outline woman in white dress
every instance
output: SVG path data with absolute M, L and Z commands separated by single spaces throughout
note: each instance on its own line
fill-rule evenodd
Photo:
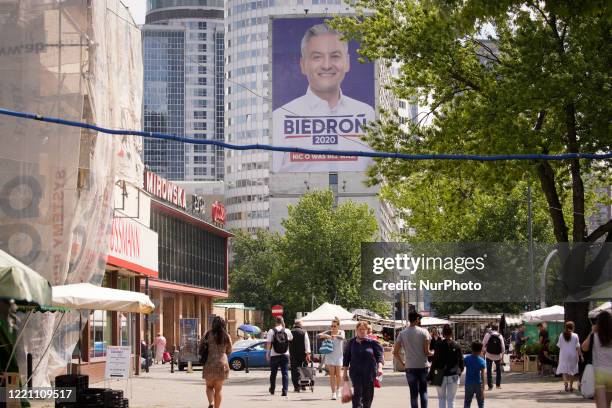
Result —
M 330 353 L 325 355 L 325 364 L 329 371 L 330 380 L 330 384 L 332 392 L 331 400 L 335 400 L 340 397 L 341 379 L 341 369 L 343 365 L 343 343 L 345 339 L 345 334 L 343 330 L 340 330 L 340 322 L 339 318 L 335 317 L 331 324 L 331 329 L 318 335 L 319 339 L 328 339 L 333 341 L 333 351 Z
M 579 373 L 579 359 L 583 358 L 580 347 L 579 339 L 577 334 L 573 332 L 575 327 L 574 323 L 571 321 L 565 322 L 565 329 L 560 335 L 557 344 L 560 350 L 559 355 L 559 363 L 556 372 L 557 375 L 562 374 L 566 393 L 574 391 L 573 384 L 575 379 L 575 375 Z

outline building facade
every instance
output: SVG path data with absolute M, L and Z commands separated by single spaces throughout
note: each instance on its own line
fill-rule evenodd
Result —
M 272 79 L 269 35 L 271 18 L 283 16 L 321 16 L 349 13 L 350 9 L 343 0 L 265 0 L 261 1 L 229 0 L 225 2 L 226 18 L 226 72 L 227 106 L 226 141 L 237 144 L 250 144 L 254 143 L 271 144 L 271 105 Z M 248 151 L 226 151 L 225 193 L 229 227 L 254 231 L 260 228 L 283 232 L 281 222 L 287 215 L 287 205 L 294 204 L 309 191 L 331 189 L 339 202 L 350 200 L 368 204 L 376 214 L 383 239 L 390 239 L 398 231 L 396 217 L 391 208 L 378 198 L 378 187 L 367 187 L 364 183 L 366 176 L 365 172 L 307 173 L 271 173 L 271 153 L 250 149 Z M 377 104 L 382 104 L 379 94 Z
M 144 65 L 144 130 L 165 133 L 201 140 L 224 140 L 225 104 L 224 71 L 224 17 L 223 0 L 148 0 L 146 22 L 142 28 Z M 207 181 L 224 179 L 224 151 L 214 146 L 185 144 L 167 141 L 149 139 L 144 142 L 144 163 L 153 171 L 170 180 Z

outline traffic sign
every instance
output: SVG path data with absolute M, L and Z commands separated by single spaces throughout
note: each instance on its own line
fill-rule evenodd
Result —
M 276 306 L 272 306 L 271 311 L 272 309 L 272 316 L 276 317 L 278 316 L 282 316 L 284 311 L 283 308 L 283 306 L 279 305 L 274 305 Z

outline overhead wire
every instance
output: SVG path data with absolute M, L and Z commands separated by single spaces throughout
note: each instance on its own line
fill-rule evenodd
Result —
M 106 134 L 117 135 L 146 137 L 163 140 L 168 140 L 191 144 L 212 145 L 234 150 L 261 150 L 281 152 L 339 156 L 350 156 L 410 160 L 448 160 L 481 161 L 509 161 L 542 160 L 550 161 L 576 159 L 582 159 L 599 160 L 612 159 L 612 152 L 596 154 L 592 153 L 569 153 L 552 155 L 542 154 L 523 154 L 487 155 L 465 154 L 410 154 L 390 152 L 312 149 L 293 147 L 274 146 L 266 144 L 258 144 L 238 145 L 215 140 L 193 139 L 156 132 L 129 130 L 120 130 L 107 128 L 96 125 L 53 117 L 49 117 L 27 112 L 23 112 L 0 108 L 0 114 L 20 118 L 93 130 Z

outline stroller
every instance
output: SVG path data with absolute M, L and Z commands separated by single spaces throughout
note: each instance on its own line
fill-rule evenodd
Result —
M 304 389 L 306 387 L 310 387 L 311 392 L 314 392 L 315 377 L 316 371 L 313 365 L 312 360 L 309 367 L 305 361 L 302 367 L 298 367 L 298 371 L 300 375 L 300 379 L 299 382 L 300 388 Z

